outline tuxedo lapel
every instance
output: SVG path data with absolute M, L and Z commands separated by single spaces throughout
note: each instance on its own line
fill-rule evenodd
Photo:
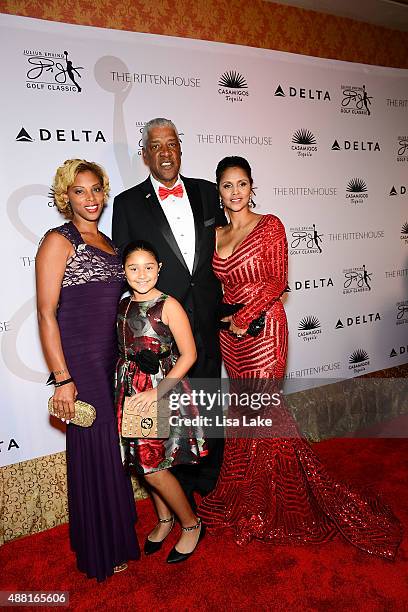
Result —
M 194 274 L 198 264 L 204 223 L 203 206 L 199 187 L 196 181 L 180 176 L 185 186 L 194 217 L 195 233 L 195 253 L 192 274 Z
M 156 226 L 158 230 L 163 236 L 170 246 L 174 253 L 181 263 L 187 270 L 190 273 L 176 240 L 158 199 L 149 177 L 140 186 L 144 195 L 146 206 L 154 220 Z

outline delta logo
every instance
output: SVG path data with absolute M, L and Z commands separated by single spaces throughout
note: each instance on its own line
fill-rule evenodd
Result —
M 76 129 L 52 129 L 40 128 L 35 132 L 36 137 L 32 136 L 24 127 L 22 127 L 15 138 L 16 142 L 33 142 L 37 140 L 41 142 L 73 142 L 90 143 L 107 142 L 102 130 Z
M 348 151 L 377 152 L 381 151 L 380 145 L 378 141 L 352 141 L 348 140 L 340 141 L 340 143 L 338 139 L 335 139 L 330 150 L 335 151 Z
M 285 89 L 279 84 L 275 90 L 274 96 L 283 98 L 287 97 L 290 98 L 294 98 L 316 102 L 317 101 L 331 101 L 331 99 L 329 91 L 320 89 L 309 89 L 301 87 L 290 86 Z
M 394 184 L 390 190 L 389 195 L 390 196 L 397 196 L 401 195 L 402 196 L 407 194 L 407 187 L 403 185 L 401 185 L 396 188 Z

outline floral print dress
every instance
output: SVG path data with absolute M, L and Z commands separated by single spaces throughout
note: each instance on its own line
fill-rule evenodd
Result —
M 121 431 L 123 404 L 126 394 L 132 395 L 156 387 L 172 368 L 178 356 L 174 340 L 169 327 L 161 319 L 164 303 L 168 296 L 163 294 L 154 299 L 139 302 L 127 297 L 120 302 L 117 323 L 117 330 L 120 355 L 116 370 L 115 401 L 117 412 L 119 431 Z M 126 464 L 135 466 L 138 473 L 145 474 L 183 464 L 195 464 L 208 453 L 200 421 L 198 407 L 191 401 L 177 402 L 180 393 L 187 397 L 192 393 L 188 383 L 184 378 L 170 393 L 171 399 L 170 405 L 171 411 L 170 434 L 167 439 L 136 438 L 138 439 L 121 438 L 124 451 Z M 158 357 L 158 372 L 152 373 L 151 363 L 155 361 L 150 357 Z M 190 425 L 192 421 L 199 424 Z

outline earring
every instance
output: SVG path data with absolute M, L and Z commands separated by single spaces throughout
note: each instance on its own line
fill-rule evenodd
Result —
M 223 209 L 224 207 L 223 202 L 221 197 L 220 195 L 219 201 L 219 205 L 220 209 Z
M 252 209 L 256 207 L 256 205 L 252 198 L 252 196 L 250 196 L 249 203 L 248 202 L 248 207 Z

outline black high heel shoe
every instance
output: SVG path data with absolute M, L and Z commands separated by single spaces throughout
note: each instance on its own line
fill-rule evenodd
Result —
M 182 553 L 176 550 L 176 546 L 173 547 L 169 554 L 167 558 L 167 563 L 176 563 L 184 561 L 188 559 L 194 552 L 199 543 L 204 537 L 206 530 L 205 526 L 201 523 L 201 518 L 198 518 L 198 521 L 196 525 L 189 527 L 184 527 L 180 528 L 185 532 L 195 530 L 200 528 L 200 533 L 196 545 L 192 551 L 188 553 Z
M 173 514 L 173 516 L 167 519 L 159 519 L 159 523 L 163 523 L 162 524 L 172 522 L 170 529 L 168 533 L 163 540 L 156 542 L 152 541 L 147 537 L 144 544 L 144 554 L 149 555 L 153 554 L 160 550 L 164 541 L 171 531 L 174 525 L 175 518 Z

